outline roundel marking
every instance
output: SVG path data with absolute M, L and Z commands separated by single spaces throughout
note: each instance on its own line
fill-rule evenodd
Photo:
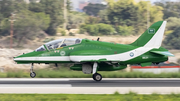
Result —
M 64 56 L 66 54 L 65 51 L 61 51 L 60 54 L 62 56 Z
M 134 55 L 133 51 L 132 53 L 131 51 L 130 56 L 133 57 Z

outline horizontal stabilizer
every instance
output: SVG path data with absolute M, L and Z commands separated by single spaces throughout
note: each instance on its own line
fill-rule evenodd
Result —
M 175 56 L 173 54 L 168 51 L 150 51 L 153 53 L 160 54 L 158 55 L 170 56 Z

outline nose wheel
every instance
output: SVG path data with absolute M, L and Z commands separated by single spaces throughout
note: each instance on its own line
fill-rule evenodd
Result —
M 34 72 L 33 71 L 33 63 L 32 63 L 30 71 L 30 75 L 32 79 L 33 78 L 36 77 L 36 73 Z
M 33 78 L 37 75 L 35 74 L 37 73 L 33 72 L 31 73 L 30 74 L 31 78 Z
M 102 79 L 102 78 L 101 74 L 97 73 L 96 73 L 94 74 L 93 75 L 93 79 L 96 81 L 101 81 Z

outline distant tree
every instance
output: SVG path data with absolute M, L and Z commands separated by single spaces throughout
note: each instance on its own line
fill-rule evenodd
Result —
M 89 32 L 89 34 L 94 36 L 99 34 L 99 29 L 97 25 L 95 25 L 87 24 L 84 29 L 85 29 L 88 34 Z
M 138 8 L 138 15 L 139 17 L 137 21 L 136 20 L 136 25 L 134 27 L 136 31 L 134 32 L 138 32 L 140 34 L 144 32 L 147 28 L 147 13 L 149 13 L 149 19 L 150 17 L 149 22 L 149 26 L 158 21 L 163 20 L 163 11 L 162 13 L 163 8 L 159 6 L 153 5 L 149 2 L 145 1 L 142 1 L 137 4 Z M 149 5 L 149 11 L 147 11 L 147 5 Z
M 110 35 L 114 34 L 115 30 L 111 25 L 107 24 L 99 23 L 100 24 L 97 24 L 98 29 L 99 27 L 99 31 L 100 35 Z
M 51 21 L 49 26 L 47 30 L 45 31 L 50 35 L 55 35 L 56 33 L 57 27 L 62 24 L 64 23 L 63 10 L 64 4 L 64 0 L 41 0 L 40 3 L 41 3 L 45 13 L 50 15 Z M 66 6 L 68 7 L 70 6 Z M 71 8 L 67 8 L 69 9 Z
M 131 26 L 119 26 L 118 25 L 117 30 L 118 35 L 125 36 L 132 35 L 133 31 L 133 27 Z
M 164 14 L 163 19 L 166 19 L 170 17 L 178 17 L 179 19 L 180 15 L 180 11 L 179 13 L 180 9 L 180 2 L 156 2 L 155 5 L 160 6 L 164 9 L 163 12 Z
M 11 16 L 11 13 L 17 13 L 21 10 L 24 9 L 24 10 L 28 8 L 28 4 L 25 3 L 24 0 L 0 0 L 0 22 L 3 18 L 7 18 Z
M 168 30 L 172 30 L 173 31 L 178 27 L 180 27 L 180 23 L 178 22 L 180 22 L 180 18 L 172 17 L 168 17 L 170 18 L 166 19 L 167 23 L 168 21 L 166 29 Z
M 16 14 L 16 21 L 14 23 L 14 36 L 13 36 L 17 41 L 18 45 L 20 45 L 22 41 L 27 39 L 31 40 L 38 36 L 42 30 L 47 29 L 47 28 L 49 25 L 50 21 L 50 17 L 44 13 L 34 13 L 26 10 L 22 10 L 22 11 Z M 7 18 L 2 21 L 3 23 L 2 22 L 3 28 L 3 32 L 0 34 L 9 35 L 10 35 L 10 24 L 8 18 Z
M 44 10 L 44 9 L 41 3 L 31 2 L 29 5 L 29 10 L 35 12 L 43 12 Z
M 80 25 L 84 23 L 85 23 L 85 22 L 87 18 L 89 16 L 84 13 L 81 13 L 73 11 L 71 11 L 68 15 L 68 26 L 72 29 L 80 28 L 79 27 Z
M 56 31 L 59 25 L 62 25 L 64 22 L 63 12 L 64 6 L 64 0 L 41 0 L 40 3 L 42 4 L 42 8 L 44 8 L 44 11 L 45 13 L 50 15 L 51 21 L 48 28 L 47 29 L 46 31 L 45 29 L 46 33 L 48 33 L 50 35 L 56 35 L 57 32 Z M 71 8 L 71 6 L 70 6 L 71 4 L 70 0 L 67 0 L 67 7 L 66 5 L 68 13 Z
M 135 7 L 137 6 L 133 4 L 133 0 L 129 1 L 131 0 L 118 0 L 118 1 L 109 3 L 107 10 L 108 15 L 107 13 L 107 15 L 110 22 L 111 20 L 111 24 L 118 26 L 119 25 L 129 25 L 127 26 L 133 25 L 134 21 L 137 21 L 138 15 L 138 7 Z
M 95 35 L 110 35 L 114 34 L 115 30 L 112 26 L 107 24 L 100 23 L 98 24 L 89 24 L 83 25 L 81 26 L 81 30 L 85 31 L 85 32 L 89 33 L 89 34 L 94 36 Z
M 71 0 L 67 0 L 67 6 L 66 4 L 68 12 L 71 12 L 72 8 L 71 4 L 72 4 Z
M 84 10 L 86 14 L 92 16 L 98 16 L 98 13 L 101 11 L 99 10 L 103 10 L 106 9 L 106 5 L 100 4 L 93 4 L 89 3 L 88 5 L 83 8 L 83 12 Z
M 101 23 L 110 24 L 111 22 L 108 18 L 108 12 L 106 8 L 105 10 L 101 10 L 99 13 L 99 17 L 101 18 L 101 22 L 100 20 Z
M 85 22 L 87 24 L 98 24 L 99 23 L 101 19 L 97 17 L 94 17 L 91 16 L 87 17 L 87 18 Z
M 163 43 L 166 48 L 171 49 L 180 49 L 180 33 L 179 35 L 180 31 L 180 26 L 178 27 L 170 34 L 169 33 Z
M 0 0 L 0 21 L 4 18 L 9 17 L 10 16 L 13 11 L 14 13 L 13 6 L 13 1 L 11 0 Z
M 1 13 L 0 15 L 0 34 L 2 32 L 2 24 L 1 24 L 3 19 L 3 15 Z M 1 36 L 2 35 L 0 35 L 0 36 Z
M 115 27 L 122 26 L 132 26 L 133 28 L 134 29 L 132 34 L 140 34 L 144 32 L 146 30 L 147 26 L 147 14 L 149 11 L 150 18 L 150 24 L 151 24 L 160 20 L 162 20 L 163 15 L 162 10 L 163 10 L 162 7 L 153 5 L 151 5 L 151 3 L 147 1 L 141 1 L 138 3 L 137 3 L 133 0 L 115 0 L 117 1 L 111 0 L 107 0 L 108 4 L 108 6 L 106 10 L 100 12 L 100 16 L 102 20 L 101 21 L 107 24 L 109 23 L 115 26 Z M 147 5 L 149 5 L 149 10 L 148 12 L 147 9 Z
M 25 3 L 24 0 L 0 0 L 0 36 L 7 35 L 7 33 L 10 33 L 6 30 L 3 29 L 7 26 L 4 26 L 4 21 L 7 20 L 9 21 L 7 22 L 5 23 L 10 23 L 9 20 L 10 17 L 12 13 L 18 14 L 16 13 L 18 13 L 22 10 L 27 10 L 28 4 Z
M 180 49 L 180 43 L 179 45 L 180 41 L 180 29 L 179 31 L 180 27 L 180 23 L 178 22 L 180 22 L 180 18 L 173 17 L 169 17 L 167 20 L 168 24 L 167 22 L 166 32 L 166 36 L 167 35 L 164 41 L 163 42 L 163 46 L 170 49 Z

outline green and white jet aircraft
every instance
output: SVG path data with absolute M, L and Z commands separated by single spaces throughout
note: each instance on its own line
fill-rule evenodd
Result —
M 166 21 L 160 21 L 155 23 L 148 29 L 134 42 L 133 43 L 124 45 L 125 44 L 118 44 L 106 42 L 102 42 L 98 39 L 97 41 L 85 39 L 62 39 L 56 40 L 46 43 L 34 51 L 29 53 L 18 56 L 14 58 L 14 61 L 20 64 L 32 63 L 30 75 L 33 79 L 36 75 L 36 74 L 33 70 L 33 64 L 36 63 L 47 63 L 45 64 L 53 63 L 57 64 L 58 63 L 74 63 L 74 64 L 70 69 L 74 70 L 81 71 L 85 74 L 93 74 L 92 78 L 96 81 L 102 81 L 102 76 L 96 71 L 112 71 L 121 70 L 127 67 L 127 64 L 139 64 L 142 66 L 147 66 L 153 64 L 157 64 L 168 60 L 168 56 L 175 56 L 169 52 L 166 48 L 161 47 L 161 45 L 163 38 L 164 30 L 165 32 Z

